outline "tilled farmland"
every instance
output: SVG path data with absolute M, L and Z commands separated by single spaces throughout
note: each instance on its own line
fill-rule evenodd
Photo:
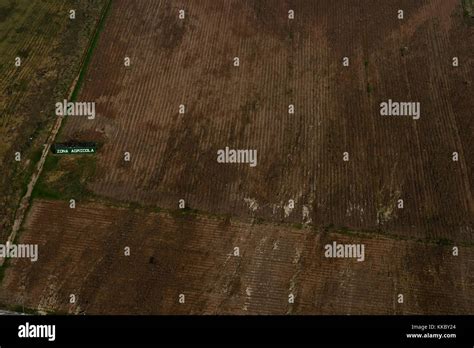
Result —
M 261 219 L 374 231 L 429 240 L 445 240 L 468 243 L 473 242 L 472 153 L 473 26 L 466 23 L 460 1 L 454 0 L 378 2 L 372 1 L 202 1 L 115 1 L 89 68 L 80 100 L 97 102 L 98 116 L 93 120 L 69 118 L 62 134 L 63 139 L 96 138 L 103 142 L 97 161 L 97 173 L 86 185 L 96 195 L 151 206 L 177 209 L 180 198 L 192 209 Z M 379 104 L 389 99 L 420 102 L 421 118 L 380 116 Z M 217 151 L 226 147 L 258 150 L 258 165 L 224 164 L 216 162 Z M 405 11 L 403 19 L 396 18 L 398 9 Z M 184 19 L 178 18 L 180 8 L 186 10 Z M 452 58 L 458 56 L 459 66 L 452 66 Z M 343 66 L 343 57 L 349 57 L 349 66 Z M 288 19 L 289 9 L 294 10 L 294 19 Z M 130 161 L 124 162 L 124 153 L 129 153 Z M 294 105 L 294 113 L 289 113 L 289 105 Z M 123 65 L 128 57 L 131 66 Z
M 40 256 L 37 262 L 15 260 L 6 271 L 0 293 L 0 302 L 46 311 L 94 314 L 214 314 L 430 314 L 467 314 L 473 312 L 473 267 L 474 251 L 472 247 L 460 247 L 459 256 L 453 256 L 450 247 L 405 240 L 395 240 L 367 235 L 318 232 L 271 224 L 252 225 L 244 220 L 178 213 L 132 211 L 93 204 L 78 207 L 73 215 L 67 204 L 59 201 L 38 201 L 33 208 L 21 237 L 21 243 L 38 243 Z M 365 260 L 325 258 L 323 245 L 335 242 L 342 243 L 365 243 Z M 70 294 L 75 294 L 76 303 L 70 304 Z M 400 293 L 405 297 L 401 305 L 397 300 Z M 294 295 L 294 303 L 290 303 L 289 295 Z M 128 257 L 124 252 L 126 247 L 130 248 Z
M 22 22 L 42 11 L 36 41 L 21 41 L 20 52 L 31 49 L 33 63 L 19 71 L 0 65 L 13 87 L 1 82 L 9 97 L 0 104 L 8 108 L 0 129 L 6 140 L 0 144 L 0 157 L 11 158 L 21 138 L 35 132 L 21 165 L 7 167 L 16 173 L 1 180 L 0 210 L 16 216 L 7 246 L 0 245 L 0 308 L 18 312 L 92 314 L 472 314 L 474 306 L 473 142 L 474 14 L 471 0 L 382 0 L 117 0 L 94 3 L 64 2 L 25 6 Z M 11 243 L 38 248 L 37 260 L 5 254 Z M 6 213 L 0 216 L 0 237 L 6 239 L 12 220 Z M 78 6 L 76 22 L 67 22 L 62 16 L 72 6 Z M 21 90 L 29 75 L 39 92 Z M 0 30 L 5 13 L 12 11 L 0 4 Z M 22 194 L 22 203 L 15 209 L 13 202 Z M 17 188 L 30 178 L 27 190 Z M 52 57 L 38 62 L 41 52 Z M 36 164 L 37 176 L 30 174 Z M 58 39 L 55 32 L 67 33 Z M 39 160 L 32 157 L 34 147 Z

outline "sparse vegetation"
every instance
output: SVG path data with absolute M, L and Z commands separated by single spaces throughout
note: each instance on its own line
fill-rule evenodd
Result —
M 54 103 L 66 95 L 78 69 L 82 53 L 86 46 L 94 23 L 105 1 L 85 2 L 77 5 L 77 9 L 84 14 L 84 19 L 75 25 L 70 25 L 70 20 L 64 11 L 66 0 L 46 1 L 8 0 L 0 3 L 0 54 L 2 62 L 0 66 L 0 75 L 10 77 L 0 82 L 0 107 L 2 111 L 0 119 L 0 160 L 2 171 L 0 178 L 0 240 L 4 240 L 8 236 L 21 195 L 26 192 L 26 188 L 54 120 Z M 21 162 L 16 162 L 14 158 L 16 152 L 21 152 Z M 73 41 L 68 50 L 61 50 L 69 41 Z M 21 57 L 21 65 L 16 67 L 16 57 Z
M 59 155 L 49 155 L 45 162 L 43 174 L 38 181 L 32 194 L 33 198 L 61 199 L 68 200 L 72 198 L 79 199 L 83 199 L 92 198 L 92 194 L 87 188 L 87 184 L 94 176 L 96 169 L 96 161 L 97 159 L 95 155 L 77 155 L 68 157 Z

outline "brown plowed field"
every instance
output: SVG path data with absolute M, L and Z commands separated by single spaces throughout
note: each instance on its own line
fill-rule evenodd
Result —
M 89 134 L 99 134 L 105 142 L 98 155 L 97 173 L 88 186 L 96 195 L 153 206 L 176 208 L 180 198 L 184 198 L 192 209 L 246 216 L 252 215 L 272 221 L 301 222 L 305 206 L 312 224 L 389 232 L 408 237 L 473 242 L 472 149 L 474 26 L 465 18 L 459 0 L 391 1 L 348 0 L 294 1 L 166 1 L 115 1 L 91 64 L 80 99 L 97 102 L 98 115 L 93 122 L 80 117 L 69 119 L 62 134 L 64 138 L 90 138 Z M 381 117 L 378 104 L 389 99 L 421 103 L 421 118 L 415 121 L 408 117 Z M 216 151 L 226 147 L 258 150 L 258 164 L 254 169 L 244 164 L 217 164 Z M 290 198 L 296 201 L 296 208 L 285 216 L 284 206 Z M 123 163 L 123 152 L 131 152 L 131 163 Z M 186 9 L 186 19 L 178 20 L 178 9 Z M 295 20 L 287 20 L 288 9 L 295 10 Z M 350 57 L 350 67 L 342 67 L 343 56 Z M 459 57 L 460 67 L 454 68 L 451 63 L 454 56 Z M 295 115 L 288 115 L 288 104 L 295 104 Z M 178 114 L 179 104 L 186 104 L 186 114 Z M 403 20 L 396 19 L 398 8 L 405 11 Z M 397 199 L 404 199 L 404 209 L 396 208 Z M 131 67 L 124 67 L 125 56 L 131 57 Z M 453 151 L 459 152 L 459 162 L 452 162 Z M 232 65 L 235 56 L 240 57 L 240 68 Z M 343 162 L 344 151 L 349 152 L 350 162 Z
M 39 261 L 11 260 L 0 289 L 0 302 L 36 309 L 78 313 L 133 314 L 196 314 L 200 313 L 267 314 L 384 314 L 473 313 L 474 269 L 474 248 L 461 246 L 459 256 L 452 256 L 450 247 L 412 241 L 312 231 L 268 224 L 252 225 L 242 220 L 238 221 L 224 218 L 137 211 L 91 204 L 71 210 L 65 202 L 37 201 L 33 207 L 20 239 L 20 243 L 39 243 Z M 324 257 L 324 245 L 334 241 L 341 243 L 365 243 L 365 262 L 358 262 L 353 259 L 329 259 Z M 77 295 L 77 304 L 69 304 L 70 293 Z M 397 294 L 404 294 L 404 304 L 397 304 Z M 232 255 L 234 247 L 240 247 L 240 258 Z M 294 304 L 287 303 L 290 292 L 296 296 Z M 130 246 L 131 256 L 124 256 L 124 246 Z M 178 303 L 179 294 L 185 294 L 185 304 Z

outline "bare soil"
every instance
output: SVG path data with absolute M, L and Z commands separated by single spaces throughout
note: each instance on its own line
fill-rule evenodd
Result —
M 94 314 L 372 314 L 470 314 L 474 310 L 473 247 L 460 247 L 458 256 L 452 256 L 452 247 L 411 241 L 374 237 L 369 234 L 335 233 L 268 224 L 251 224 L 243 220 L 181 213 L 168 213 L 108 207 L 96 204 L 80 205 L 74 210 L 62 201 L 36 201 L 20 239 L 20 243 L 38 243 L 40 257 L 36 263 L 25 260 L 12 260 L 0 289 L 0 302 L 45 311 Z M 363 243 L 365 247 L 365 262 L 358 262 L 354 259 L 332 259 L 324 257 L 324 246 L 334 241 L 341 243 Z M 76 294 L 77 303 L 69 304 L 70 294 Z M 289 294 L 295 294 L 295 304 L 288 304 Z M 179 294 L 185 294 L 185 304 L 178 303 Z M 398 294 L 404 294 L 404 304 L 397 303 Z M 124 249 L 130 246 L 130 256 L 124 256 Z M 240 256 L 234 256 L 234 247 L 239 247 Z
M 98 154 L 97 175 L 86 185 L 94 194 L 114 200 L 175 209 L 182 197 L 190 208 L 244 217 L 253 216 L 270 221 L 309 222 L 320 228 L 331 226 L 360 229 L 428 240 L 447 240 L 473 243 L 472 154 L 473 66 L 474 52 L 473 27 L 466 22 L 460 0 L 449 0 L 380 2 L 370 1 L 241 1 L 204 1 L 116 1 L 92 62 L 80 99 L 97 102 L 98 115 L 94 121 L 77 118 L 69 119 L 62 134 L 64 138 L 91 132 L 105 143 Z M 227 147 L 258 150 L 258 167 L 217 163 L 217 150 Z M 421 118 L 379 116 L 380 102 L 388 100 L 421 102 Z M 296 200 L 296 207 L 288 213 L 284 209 L 290 199 Z M 186 9 L 186 20 L 178 20 L 178 9 Z M 343 67 L 341 59 L 346 56 L 350 58 L 350 67 Z M 295 10 L 295 20 L 287 20 L 288 9 Z M 296 114 L 288 115 L 288 104 L 295 104 Z M 180 103 L 186 106 L 185 115 L 177 114 Z M 397 19 L 397 9 L 404 9 L 404 20 Z M 452 67 L 453 56 L 459 57 L 460 67 Z M 131 57 L 131 67 L 124 67 L 124 57 Z M 131 162 L 124 163 L 124 152 L 131 153 Z M 232 65 L 235 56 L 240 57 L 240 68 Z M 452 162 L 452 152 L 459 152 L 459 161 Z M 346 150 L 351 158 L 347 163 L 342 160 Z M 396 206 L 399 199 L 405 201 L 403 210 Z M 304 209 L 310 213 L 303 219 Z

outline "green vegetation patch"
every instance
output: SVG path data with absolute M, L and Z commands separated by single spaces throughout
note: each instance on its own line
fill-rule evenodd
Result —
M 464 11 L 464 15 L 468 17 L 474 18 L 474 0 L 462 0 L 462 3 Z
M 92 198 L 93 194 L 87 188 L 88 183 L 91 181 L 95 174 L 97 157 L 89 155 L 59 156 L 53 155 L 49 155 L 44 163 L 43 174 L 38 181 L 32 194 L 33 198 L 39 198 L 61 200 L 68 200 L 72 198 L 77 199 L 85 199 Z
M 4 22 L 8 17 L 12 16 L 13 13 L 15 9 L 16 4 L 15 1 L 11 0 L 7 3 L 7 2 L 0 4 L 0 22 Z

